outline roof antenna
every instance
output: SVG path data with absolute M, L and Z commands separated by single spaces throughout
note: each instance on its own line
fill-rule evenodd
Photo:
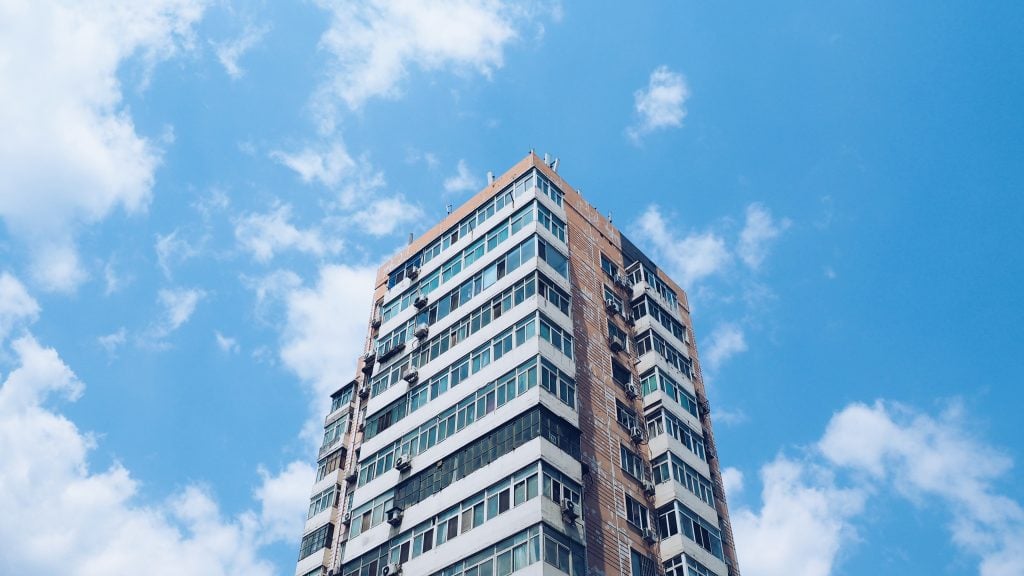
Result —
M 453 207 L 454 206 L 450 203 L 446 204 L 446 215 L 450 215 L 452 211 Z
M 550 165 L 550 155 L 547 153 L 545 153 L 543 157 L 543 159 L 544 163 Z
M 559 158 L 556 157 L 550 165 L 553 171 L 557 173 L 559 164 Z
M 609 211 L 607 217 L 607 218 L 610 224 L 611 223 L 613 222 L 613 216 L 611 211 Z
M 488 185 L 493 185 L 495 178 L 493 171 L 487 171 L 487 179 Z
M 410 245 L 413 243 L 414 237 L 413 233 L 411 231 L 408 236 L 408 244 Z

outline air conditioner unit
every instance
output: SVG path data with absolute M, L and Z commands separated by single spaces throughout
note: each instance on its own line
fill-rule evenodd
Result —
M 411 457 L 408 455 L 400 455 L 395 458 L 394 464 L 394 468 L 402 472 L 409 470 L 411 467 Z
M 643 540 L 648 544 L 653 544 L 659 540 L 656 533 L 653 529 L 649 528 L 645 528 L 643 531 Z
M 567 498 L 563 498 L 561 501 L 561 511 L 563 516 L 570 521 L 574 521 L 579 515 L 578 504 Z
M 625 349 L 625 343 L 621 337 L 611 336 L 609 343 L 610 349 L 614 352 L 619 352 Z
M 363 399 L 365 399 L 369 397 L 371 390 L 370 383 L 364 383 L 359 386 L 358 392 L 358 396 Z
M 403 516 L 403 510 L 397 507 L 393 507 L 386 511 L 386 518 L 387 522 L 393 526 L 397 526 L 401 524 Z
M 405 276 L 411 279 L 416 279 L 418 276 L 420 271 L 419 267 L 415 266 L 411 266 L 406 269 Z
M 624 386 L 626 394 L 630 399 L 634 399 L 639 397 L 640 393 L 638 387 L 633 383 L 629 383 Z
M 429 333 L 429 327 L 427 323 L 421 323 L 416 326 L 414 333 L 416 338 L 423 339 L 427 337 Z
M 614 283 L 622 287 L 627 288 L 631 286 L 629 279 L 625 276 L 621 274 L 616 274 L 613 279 Z
M 644 430 L 639 426 L 633 426 L 630 430 L 630 434 L 631 438 L 634 442 L 638 444 L 643 442 L 645 438 Z
M 377 314 L 372 316 L 370 324 L 371 324 L 371 327 L 375 329 L 380 327 L 382 323 L 382 317 Z
M 418 378 L 418 371 L 413 368 L 407 368 L 402 374 L 402 379 L 411 384 L 417 382 Z
M 618 302 L 610 298 L 606 300 L 606 309 L 610 314 L 615 314 L 621 313 L 621 308 Z
M 656 485 L 652 480 L 648 479 L 643 479 L 642 484 L 643 492 L 647 495 L 653 495 L 656 490 Z
M 342 515 L 341 519 L 341 523 L 344 525 L 349 525 L 351 521 L 351 512 L 347 512 Z
M 396 563 L 390 563 L 381 567 L 380 572 L 380 576 L 397 576 L 402 573 L 402 569 L 400 564 Z
M 428 303 L 428 299 L 426 295 L 421 294 L 416 297 L 413 303 L 416 308 L 424 308 Z
M 629 312 L 623 312 L 623 317 L 627 324 L 631 326 L 635 323 L 633 315 Z
M 357 472 L 353 471 L 345 476 L 345 481 L 350 484 L 352 484 L 356 482 L 358 478 Z

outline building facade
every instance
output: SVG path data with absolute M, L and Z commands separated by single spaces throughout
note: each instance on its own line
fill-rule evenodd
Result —
M 739 576 L 738 565 L 685 292 L 558 175 L 556 167 L 532 153 L 380 268 L 359 376 L 333 394 L 295 576 L 505 576 L 511 574 Z

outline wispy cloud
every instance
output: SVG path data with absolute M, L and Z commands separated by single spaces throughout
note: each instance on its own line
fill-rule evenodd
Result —
M 223 335 L 220 331 L 214 331 L 215 341 L 219 349 L 226 354 L 232 354 L 240 352 L 240 347 L 236 339 L 234 338 Z
M 505 47 L 516 39 L 519 31 L 542 15 L 533 3 L 498 0 L 464 0 L 457 2 L 433 1 L 411 2 L 318 0 L 319 6 L 330 12 L 331 22 L 320 43 L 333 59 L 328 69 L 329 79 L 320 89 L 316 101 L 323 133 L 331 133 L 335 130 L 337 112 L 335 102 L 339 100 L 351 109 L 358 109 L 369 99 L 375 97 L 395 98 L 402 93 L 401 84 L 410 67 L 431 71 L 450 69 L 461 72 L 471 71 L 489 78 L 493 71 L 503 66 Z
M 248 26 L 238 38 L 222 43 L 215 44 L 215 50 L 218 58 L 228 75 L 233 79 L 237 80 L 244 75 L 244 70 L 239 66 L 239 61 L 243 55 L 257 45 L 269 31 L 269 26 L 258 27 Z
M 291 223 L 293 209 L 287 204 L 278 204 L 268 213 L 249 213 L 236 218 L 234 232 L 238 244 L 256 260 L 263 263 L 270 261 L 276 253 L 288 250 L 293 250 L 318 256 L 330 253 L 335 253 L 343 246 L 340 240 L 328 240 L 316 229 L 299 229 Z
M 653 205 L 648 207 L 635 224 L 637 231 L 641 237 L 650 241 L 660 257 L 667 259 L 667 266 L 673 277 L 678 279 L 684 288 L 689 289 L 698 281 L 724 270 L 732 258 L 724 238 L 716 233 L 710 231 L 700 232 L 692 232 L 684 236 L 680 236 L 670 228 L 659 206 Z
M 445 191 L 450 194 L 456 194 L 466 192 L 475 191 L 480 188 L 481 181 L 478 177 L 471 173 L 465 161 L 460 159 L 457 164 L 456 173 L 445 180 L 443 184 Z
M 14 275 L 4 271 L 0 276 L 0 346 L 4 343 L 8 335 L 16 326 L 31 324 L 38 316 L 40 309 L 38 303 L 29 293 L 23 284 Z
M 654 131 L 681 126 L 687 113 L 685 104 L 690 95 L 690 91 L 682 75 L 672 71 L 666 66 L 660 66 L 651 73 L 646 89 L 637 90 L 634 94 L 637 122 L 626 130 L 627 136 L 635 143 L 639 143 L 643 137 Z
M 791 220 L 784 218 L 778 221 L 773 218 L 770 211 L 763 205 L 758 202 L 747 206 L 745 224 L 741 232 L 737 248 L 737 252 L 743 262 L 753 270 L 758 270 L 766 257 L 771 243 L 783 233 L 791 224 Z
M 744 332 L 740 326 L 730 323 L 723 323 L 713 329 L 703 348 L 704 352 L 702 356 L 711 370 L 716 371 L 728 359 L 747 350 L 747 345 Z
M 408 202 L 402 196 L 396 196 L 374 201 L 364 209 L 353 214 L 351 220 L 374 236 L 383 236 L 393 233 L 404 225 L 414 223 L 423 218 L 423 212 L 419 207 Z

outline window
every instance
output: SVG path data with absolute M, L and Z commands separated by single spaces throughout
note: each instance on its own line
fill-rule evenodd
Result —
M 355 387 L 355 383 L 350 383 L 332 395 L 332 404 L 329 412 L 333 412 L 349 404 L 351 401 L 353 395 L 353 391 Z
M 605 255 L 602 252 L 601 257 L 601 267 L 604 272 L 613 278 L 618 273 L 619 267 L 614 263 Z
M 616 399 L 616 417 L 618 422 L 627 430 L 631 429 L 638 426 L 638 421 L 636 412 Z
M 607 323 L 609 336 L 610 340 L 620 342 L 624 350 L 628 351 L 629 349 L 627 333 L 614 324 L 612 320 L 608 319 Z
M 345 451 L 346 450 L 342 449 L 333 453 L 322 460 L 318 463 L 317 482 L 318 482 L 334 471 L 338 469 L 344 457 Z
M 659 532 L 662 538 L 675 534 L 680 532 L 719 559 L 724 559 L 720 531 L 676 499 L 670 504 L 660 509 L 658 513 L 659 519 Z
M 620 444 L 620 467 L 626 472 L 636 479 L 642 479 L 644 476 L 643 472 L 644 468 L 642 459 L 635 453 L 625 446 Z
M 627 521 L 634 527 L 641 531 L 649 527 L 649 522 L 648 509 L 638 501 L 626 494 L 625 497 L 625 509 Z
M 307 519 L 336 505 L 336 494 L 341 491 L 333 486 L 315 495 L 311 499 Z
M 331 541 L 334 525 L 329 522 L 303 537 L 300 545 L 299 558 L 300 561 L 318 550 L 331 547 Z
M 604 300 L 606 305 L 610 303 L 614 305 L 615 309 L 620 312 L 626 311 L 623 305 L 622 299 L 616 295 L 614 291 L 606 285 L 604 287 Z
M 624 387 L 630 383 L 632 375 L 629 369 L 628 369 L 620 363 L 613 359 L 612 362 L 612 378 L 619 385 Z
M 630 550 L 631 556 L 631 576 L 658 576 L 656 562 L 649 557 L 631 548 Z
M 699 562 L 685 554 L 681 554 L 663 563 L 666 570 L 666 576 L 719 576 Z

